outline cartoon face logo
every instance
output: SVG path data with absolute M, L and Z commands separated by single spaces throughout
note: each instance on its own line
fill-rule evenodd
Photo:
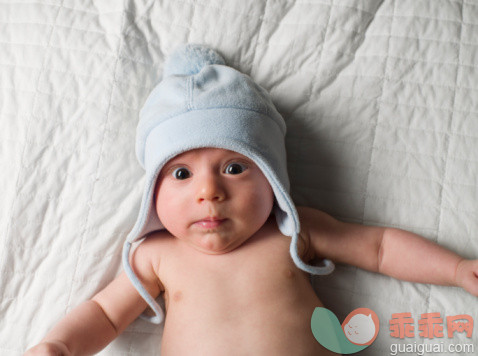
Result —
M 343 326 L 344 333 L 348 340 L 355 344 L 360 345 L 365 345 L 369 343 L 372 339 L 374 337 L 376 328 L 371 314 L 367 315 L 363 314 L 356 314 L 350 319 L 348 323 Z
M 334 352 L 344 354 L 349 354 L 358 352 L 366 348 L 373 343 L 378 334 L 380 325 L 378 317 L 374 311 L 368 308 L 360 308 L 356 309 L 349 314 L 341 325 L 334 312 L 322 307 L 317 307 L 314 311 L 311 320 L 311 330 L 316 340 L 324 347 Z
M 371 345 L 377 336 L 379 327 L 379 321 L 378 317 L 374 311 L 368 308 L 359 308 L 352 311 L 345 319 L 342 324 L 342 327 L 344 334 L 349 341 L 356 345 Z

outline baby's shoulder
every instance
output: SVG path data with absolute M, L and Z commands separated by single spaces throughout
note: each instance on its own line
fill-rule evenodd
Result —
M 151 261 L 155 261 L 159 258 L 170 249 L 170 245 L 174 243 L 174 238 L 168 231 L 164 230 L 160 230 L 150 234 L 146 237 L 139 243 L 134 251 L 134 255 L 135 257 Z

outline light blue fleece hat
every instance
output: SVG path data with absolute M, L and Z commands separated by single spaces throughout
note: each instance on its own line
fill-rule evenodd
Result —
M 140 113 L 140 118 L 137 129 L 136 146 L 137 158 L 146 172 L 146 182 L 139 213 L 137 220 L 125 243 L 123 250 L 123 266 L 128 276 L 139 292 L 156 314 L 150 321 L 159 324 L 164 318 L 164 312 L 141 284 L 130 266 L 129 260 L 131 245 L 153 231 L 164 229 L 157 215 L 153 197 L 156 180 L 163 166 L 174 157 L 189 150 L 207 147 L 221 148 L 237 152 L 254 161 L 268 180 L 275 195 L 274 212 L 278 226 L 282 234 L 292 237 L 290 248 L 291 257 L 298 268 L 313 274 L 329 274 L 334 270 L 334 264 L 326 259 L 323 266 L 312 266 L 303 262 L 298 255 L 298 236 L 300 229 L 298 214 L 289 193 L 289 181 L 286 162 L 285 140 L 286 126 L 284 120 L 275 107 L 268 93 L 248 76 L 226 65 L 224 59 L 215 51 L 207 47 L 199 45 L 185 45 L 176 50 L 166 61 L 162 81 L 156 86 L 147 99 Z

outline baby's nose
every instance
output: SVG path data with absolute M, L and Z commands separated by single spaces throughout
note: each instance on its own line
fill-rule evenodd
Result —
M 225 198 L 225 191 L 218 177 L 211 175 L 207 175 L 200 180 L 200 184 L 198 185 L 197 196 L 197 202 L 208 201 L 223 201 Z

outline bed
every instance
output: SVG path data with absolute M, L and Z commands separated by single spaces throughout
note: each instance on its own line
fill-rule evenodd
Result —
M 107 1 L 37 0 L 0 2 L 0 168 L 0 355 L 18 355 L 41 338 L 61 316 L 105 286 L 119 272 L 122 243 L 134 223 L 141 197 L 144 174 L 134 156 L 134 137 L 139 111 L 148 94 L 161 77 L 165 56 L 182 43 L 205 43 L 220 51 L 231 65 L 250 75 L 269 91 L 287 122 L 288 166 L 295 203 L 321 209 L 341 220 L 370 225 L 398 227 L 415 232 L 469 258 L 478 258 L 478 4 L 471 0 L 405 0 L 401 1 L 317 0 L 241 0 L 143 0 Z M 477 331 L 470 339 L 461 331 L 448 338 L 446 318 L 464 314 L 478 318 L 478 299 L 457 288 L 416 284 L 397 280 L 340 264 L 332 275 L 312 278 L 316 293 L 341 321 L 354 309 L 367 306 L 378 314 L 381 326 L 377 340 L 361 354 L 377 356 L 392 354 L 395 345 L 444 345 L 435 355 L 464 355 L 455 351 L 466 344 L 478 351 Z M 162 327 L 138 320 L 100 354 L 105 355 L 159 355 Z M 420 320 L 425 313 L 440 313 L 445 336 L 432 338 L 419 335 Z M 414 337 L 393 337 L 389 321 L 400 313 L 409 313 L 414 325 Z

